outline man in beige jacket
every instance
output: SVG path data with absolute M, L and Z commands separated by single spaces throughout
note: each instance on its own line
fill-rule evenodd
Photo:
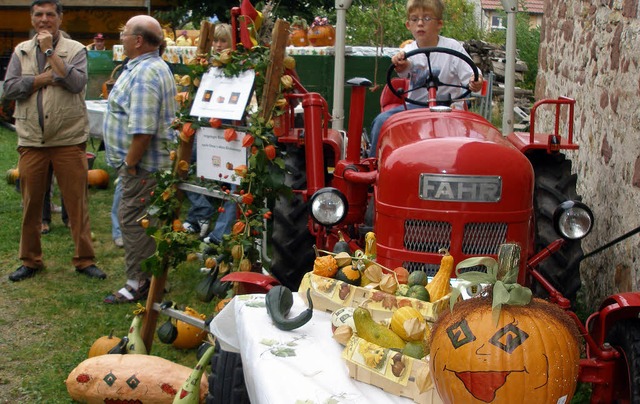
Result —
M 33 276 L 44 268 L 40 236 L 43 204 L 50 166 L 56 175 L 69 217 L 69 223 L 75 246 L 72 262 L 77 272 L 93 278 L 105 279 L 107 275 L 96 266 L 89 221 L 87 179 L 86 142 L 88 138 L 88 118 L 84 101 L 86 84 L 88 79 L 86 49 L 81 43 L 64 37 L 59 29 L 62 21 L 62 6 L 58 0 L 33 0 L 31 7 L 31 22 L 36 34 L 32 39 L 18 44 L 11 58 L 5 78 L 4 97 L 16 100 L 14 116 L 18 141 L 20 184 L 23 202 L 23 215 L 19 255 L 22 265 L 8 276 L 10 280 L 16 282 Z

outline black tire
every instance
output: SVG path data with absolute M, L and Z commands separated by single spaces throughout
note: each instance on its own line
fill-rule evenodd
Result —
M 295 194 L 290 198 L 281 196 L 276 200 L 273 212 L 273 229 L 271 241 L 272 251 L 271 271 L 282 284 L 292 290 L 297 290 L 304 274 L 311 270 L 315 256 L 313 248 L 315 241 L 308 228 L 308 205 L 299 194 Z M 295 190 L 301 190 L 306 188 L 306 177 L 305 154 L 304 148 L 293 145 L 287 145 L 285 160 L 285 184 Z
M 560 237 L 553 228 L 553 213 L 559 204 L 567 200 L 582 200 L 576 192 L 576 175 L 571 173 L 571 161 L 560 154 L 549 154 L 542 152 L 529 157 L 535 173 L 534 208 L 536 224 L 535 245 L 535 251 L 540 251 L 552 242 Z M 538 269 L 551 284 L 568 299 L 575 303 L 577 293 L 581 286 L 581 280 L 579 268 L 583 253 L 580 240 L 568 242 L 562 249 L 554 254 L 539 265 Z M 532 289 L 535 294 L 541 297 L 546 297 L 547 293 L 541 286 L 534 281 Z
M 208 378 L 209 385 L 209 389 L 206 399 L 206 404 L 250 404 L 250 403 L 244 379 L 242 363 L 240 354 L 228 352 L 221 349 L 219 343 L 216 341 L 214 353 L 211 362 L 211 372 Z
M 607 337 L 607 342 L 617 349 L 623 354 L 619 361 L 620 365 L 615 367 L 617 372 L 614 383 L 616 383 L 614 390 L 618 395 L 619 402 L 626 402 L 636 404 L 640 404 L 640 321 L 636 320 L 620 320 L 614 324 Z

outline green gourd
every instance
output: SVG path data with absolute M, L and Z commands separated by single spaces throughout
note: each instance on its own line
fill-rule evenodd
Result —
M 219 267 L 216 266 L 216 268 L 206 275 L 196 287 L 195 289 L 197 298 L 202 301 L 207 303 L 211 301 L 216 294 L 216 285 L 215 283 L 217 279 L 219 271 Z
M 370 312 L 366 309 L 358 306 L 354 311 L 353 318 L 357 335 L 361 338 L 367 341 L 380 346 L 384 348 L 388 348 L 401 350 L 405 348 L 406 342 L 401 337 L 385 326 L 373 320 Z
M 170 318 L 158 328 L 157 333 L 159 340 L 164 343 L 169 344 L 173 343 L 177 337 L 178 333 L 177 328 L 173 322 Z
M 126 348 L 129 341 L 128 337 L 124 336 L 117 345 L 112 348 L 112 349 L 108 351 L 108 354 L 125 354 L 127 353 Z
M 265 303 L 268 313 L 276 327 L 281 330 L 288 331 L 301 327 L 305 324 L 312 318 L 313 310 L 313 303 L 311 299 L 310 288 L 307 292 L 307 299 L 309 303 L 309 307 L 294 318 L 286 318 L 293 304 L 293 295 L 290 289 L 281 285 L 277 285 L 270 289 L 265 296 Z
M 339 238 L 339 239 L 334 246 L 333 251 L 335 253 L 345 252 L 349 254 L 351 254 L 352 253 L 348 243 L 345 240 L 343 235 L 340 231 L 338 232 Z
M 141 354 L 146 355 L 148 352 L 141 336 L 141 328 L 144 312 L 135 315 L 133 319 L 129 330 L 128 337 L 128 342 L 126 348 L 128 354 Z
M 182 385 L 180 389 L 177 393 L 173 401 L 173 404 L 198 404 L 200 401 L 200 381 L 205 368 L 210 367 L 211 358 L 214 352 L 214 346 L 210 344 L 208 348 L 201 357 L 190 375 Z

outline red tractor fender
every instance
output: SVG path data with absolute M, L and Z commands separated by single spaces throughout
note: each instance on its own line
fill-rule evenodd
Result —
M 599 347 L 605 342 L 607 333 L 613 326 L 617 322 L 624 319 L 639 319 L 640 311 L 640 292 L 629 292 L 625 293 L 621 293 L 609 296 L 602 302 L 598 311 L 590 315 L 586 322 L 586 328 Z
M 280 284 L 278 280 L 271 276 L 255 272 L 232 272 L 219 279 L 224 282 L 228 281 L 233 282 L 238 282 L 242 288 L 242 294 L 265 293 L 269 291 L 272 287 Z

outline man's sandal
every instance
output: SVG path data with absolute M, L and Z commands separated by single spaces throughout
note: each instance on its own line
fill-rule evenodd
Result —
M 134 303 L 147 298 L 149 290 L 150 281 L 146 281 L 140 285 L 140 288 L 136 290 L 128 284 L 125 284 L 124 288 L 128 293 L 124 294 L 119 291 L 109 295 L 104 299 L 104 303 L 109 304 Z M 127 296 L 127 294 L 130 295 L 131 297 Z

